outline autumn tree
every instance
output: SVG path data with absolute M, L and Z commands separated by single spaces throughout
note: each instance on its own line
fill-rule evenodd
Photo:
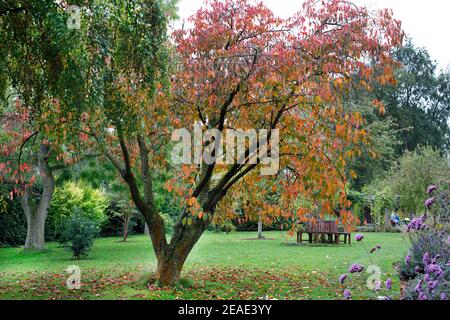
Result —
M 74 116 L 82 98 L 86 95 L 84 84 L 86 79 L 80 71 L 88 69 L 80 52 L 84 49 L 79 39 L 77 33 L 67 28 L 66 22 L 68 17 L 64 2 L 24 0 L 3 2 L 0 8 L 0 99 L 3 103 L 0 121 L 0 184 L 9 185 L 10 197 L 19 197 L 27 220 L 27 235 L 24 248 L 41 250 L 44 245 L 44 228 L 48 210 L 55 188 L 55 172 L 80 160 L 79 153 L 70 153 L 76 148 L 67 148 L 61 138 L 67 130 L 63 124 L 77 125 Z M 39 185 L 39 194 L 34 197 L 31 188 L 36 181 Z M 61 108 L 60 101 L 64 101 L 64 108 Z M 54 123 L 61 124 L 55 127 Z
M 49 165 L 49 149 L 48 144 L 43 143 L 32 147 L 26 146 L 28 142 L 31 145 L 38 135 L 27 126 L 27 113 L 5 113 L 0 120 L 1 135 L 0 170 L 0 183 L 8 186 L 9 196 L 12 200 L 15 196 L 20 196 L 20 202 L 26 217 L 27 225 L 27 234 L 24 247 L 26 249 L 42 249 L 45 241 L 44 236 L 44 230 L 47 213 L 55 185 L 53 171 Z M 38 169 L 39 174 L 42 178 L 41 184 L 43 188 L 39 200 L 36 204 L 32 204 L 32 195 L 31 188 L 35 181 L 36 176 L 32 173 L 34 168 Z M 32 150 L 37 151 L 34 157 L 28 153 Z

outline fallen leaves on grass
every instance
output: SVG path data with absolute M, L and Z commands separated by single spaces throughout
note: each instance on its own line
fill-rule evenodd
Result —
M 340 299 L 340 290 L 336 275 L 317 270 L 307 272 L 293 268 L 286 269 L 268 270 L 253 268 L 248 266 L 234 267 L 191 267 L 183 273 L 183 278 L 189 279 L 190 287 L 160 288 L 152 283 L 143 284 L 141 279 L 144 271 L 141 267 L 126 272 L 86 270 L 82 270 L 82 287 L 78 290 L 68 290 L 65 282 L 68 276 L 65 272 L 60 273 L 32 272 L 24 275 L 12 274 L 5 275 L 0 287 L 0 297 L 4 296 L 12 298 L 69 299 L 237 299 L 241 300 L 258 299 L 298 300 L 311 299 Z M 370 297 L 369 293 L 362 283 L 361 288 L 355 288 L 355 296 L 359 293 L 362 299 Z

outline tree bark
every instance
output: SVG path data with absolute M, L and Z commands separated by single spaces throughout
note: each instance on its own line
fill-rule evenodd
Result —
M 263 238 L 264 240 L 264 236 L 262 235 L 263 227 L 262 221 L 261 217 L 259 217 L 258 226 L 258 236 L 257 234 L 258 239 L 262 240 Z
M 129 218 L 127 216 L 124 221 L 123 228 L 123 242 L 126 242 L 128 235 Z
M 162 253 L 158 257 L 158 263 L 156 276 L 158 285 L 162 287 L 174 286 L 179 280 L 183 266 L 188 256 L 193 248 L 200 238 L 209 223 L 198 219 L 193 221 L 190 226 L 179 223 L 175 226 L 173 235 L 170 243 Z M 182 216 L 186 215 L 186 211 L 183 211 Z
M 167 287 L 175 285 L 179 281 L 184 262 L 187 256 L 186 257 L 180 256 L 171 256 L 158 259 L 157 269 L 156 273 L 156 277 L 158 286 L 163 287 Z
M 41 250 L 44 248 L 45 240 L 45 223 L 55 187 L 55 183 L 52 171 L 48 164 L 49 154 L 49 149 L 47 145 L 42 144 L 38 153 L 38 169 L 42 182 L 43 188 L 38 206 L 34 206 L 29 191 L 26 189 L 20 199 L 21 204 L 26 217 L 27 225 L 27 234 L 24 249 Z

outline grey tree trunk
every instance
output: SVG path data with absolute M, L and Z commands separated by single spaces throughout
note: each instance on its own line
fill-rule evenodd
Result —
M 258 233 L 257 237 L 258 239 L 262 239 L 266 238 L 262 235 L 263 230 L 263 226 L 261 217 L 259 217 L 258 226 Z
M 150 233 L 149 234 L 149 229 L 147 223 L 145 223 L 144 233 L 145 235 L 149 235 Z
M 40 177 L 41 177 L 43 188 L 39 203 L 35 205 L 28 190 L 25 190 L 20 200 L 27 222 L 27 234 L 24 249 L 41 250 L 44 248 L 45 238 L 45 223 L 55 187 L 55 183 L 52 171 L 48 163 L 49 155 L 49 146 L 42 144 L 38 153 L 38 168 Z

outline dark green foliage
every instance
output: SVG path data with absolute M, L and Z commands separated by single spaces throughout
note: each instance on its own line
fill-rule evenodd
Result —
M 228 233 L 235 232 L 237 229 L 235 225 L 232 221 L 226 220 L 219 223 L 213 224 L 210 225 L 209 229 L 216 232 L 224 232 L 228 234 Z
M 450 73 L 446 71 L 438 74 L 436 62 L 431 59 L 427 50 L 415 47 L 412 42 L 408 41 L 405 46 L 396 50 L 395 57 L 403 65 L 397 72 L 398 86 L 380 86 L 375 88 L 375 94 L 377 99 L 384 102 L 386 106 L 386 116 L 392 117 L 400 130 L 399 137 L 402 143 L 398 148 L 399 152 L 414 150 L 420 145 L 429 145 L 441 151 L 448 150 L 450 129 L 448 122 L 450 115 Z
M 116 204 L 112 202 L 106 210 L 106 215 L 107 219 L 103 225 L 99 234 L 103 237 L 116 236 L 120 236 L 123 232 L 123 224 L 121 220 L 115 213 L 118 208 L 116 208 Z
M 376 153 L 376 158 L 374 158 L 365 150 L 362 155 L 351 164 L 351 169 L 355 171 L 358 177 L 353 178 L 348 174 L 355 189 L 360 190 L 365 185 L 369 183 L 379 176 L 385 174 L 398 158 L 396 151 L 400 143 L 399 142 L 397 126 L 390 117 L 382 120 L 376 120 L 366 126 L 366 128 L 370 136 L 371 149 Z
M 75 208 L 74 212 L 70 219 L 66 223 L 59 242 L 65 247 L 72 252 L 74 258 L 77 259 L 88 256 L 95 239 L 99 234 L 100 229 L 97 223 L 82 214 L 80 209 Z
M 232 222 L 236 229 L 236 231 L 257 231 L 258 229 L 258 221 L 249 220 L 244 222 L 240 223 L 236 220 L 232 221 Z M 269 225 L 263 225 L 263 230 L 266 231 L 272 231 L 289 230 L 290 226 L 285 220 L 286 219 L 282 219 L 282 218 L 278 220 Z
M 0 247 L 18 246 L 24 244 L 26 236 L 26 220 L 19 201 L 18 199 L 11 200 L 7 197 L 8 193 L 6 188 L 0 188 Z

